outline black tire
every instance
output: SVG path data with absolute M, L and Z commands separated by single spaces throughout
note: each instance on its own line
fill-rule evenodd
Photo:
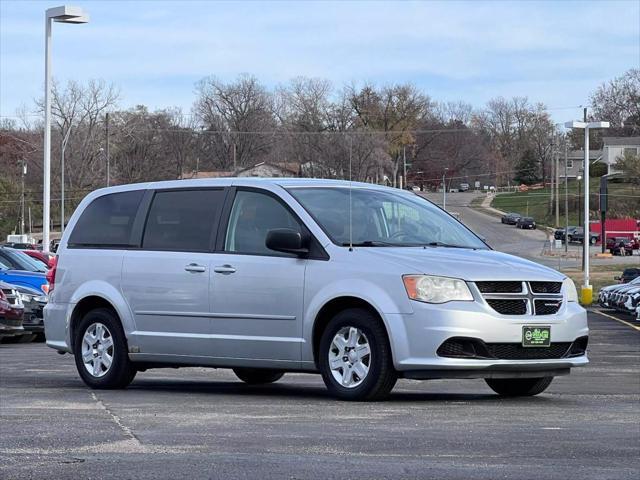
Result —
M 41 343 L 46 342 L 46 338 L 44 333 L 40 332 L 42 333 L 37 333 L 35 338 L 35 342 Z
M 352 308 L 339 312 L 328 324 L 322 334 L 319 347 L 318 358 L 319 368 L 326 386 L 330 393 L 336 397 L 344 400 L 359 401 L 371 401 L 381 399 L 388 395 L 394 386 L 398 377 L 393 365 L 392 355 L 386 330 L 380 319 L 370 311 L 358 308 Z M 344 327 L 354 327 L 362 331 L 368 340 L 370 351 L 368 372 L 360 384 L 351 388 L 341 385 L 333 376 L 329 363 L 329 354 L 334 337 Z
M 80 376 L 86 385 L 94 389 L 121 389 L 127 387 L 135 377 L 137 371 L 128 356 L 128 348 L 126 338 L 119 320 L 112 310 L 105 308 L 99 308 L 90 311 L 84 316 L 75 330 L 74 345 L 74 356 L 77 369 Z M 112 364 L 103 376 L 95 376 L 86 370 L 82 357 L 82 343 L 85 332 L 94 323 L 103 324 L 110 332 L 113 344 Z
M 234 368 L 233 371 L 238 378 L 249 385 L 254 385 L 272 383 L 276 382 L 284 376 L 284 372 L 276 370 L 249 368 Z
M 488 378 L 484 380 L 492 390 L 501 396 L 509 397 L 532 396 L 542 393 L 551 383 L 554 377 L 543 377 L 541 378 L 524 378 L 520 379 L 516 378 L 510 379 L 494 379 Z
M 36 336 L 37 335 L 32 333 L 30 334 L 24 334 L 18 337 L 17 338 L 17 342 L 20 343 L 30 343 L 35 340 Z

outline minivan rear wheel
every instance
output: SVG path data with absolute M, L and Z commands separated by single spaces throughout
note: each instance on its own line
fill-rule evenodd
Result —
M 234 368 L 233 370 L 236 376 L 245 383 L 252 385 L 272 383 L 277 381 L 283 377 L 284 372 L 276 370 L 267 369 L 245 368 Z
M 130 384 L 136 374 L 136 370 L 128 357 L 127 342 L 121 324 L 113 311 L 105 308 L 90 310 L 83 318 L 77 328 L 74 341 L 74 356 L 77 369 L 83 381 L 90 387 L 96 389 L 113 389 L 124 388 Z
M 542 393 L 551 383 L 554 377 L 543 377 L 541 378 L 531 378 L 495 379 L 488 378 L 484 380 L 492 390 L 502 396 L 510 397 L 525 396 L 533 396 Z
M 374 314 L 364 309 L 355 308 L 341 311 L 329 322 L 322 335 L 318 352 L 319 366 L 324 382 L 331 394 L 344 400 L 375 400 L 383 398 L 391 391 L 397 380 L 397 374 L 393 366 L 391 352 L 385 328 Z

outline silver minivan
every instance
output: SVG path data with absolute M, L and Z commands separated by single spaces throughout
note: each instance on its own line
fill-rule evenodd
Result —
M 110 187 L 89 194 L 75 211 L 59 245 L 56 267 L 49 272 L 50 297 L 44 313 L 47 344 L 62 353 L 73 353 L 80 377 L 92 388 L 125 388 L 139 371 L 159 367 L 202 366 L 232 369 L 242 381 L 252 384 L 275 382 L 286 372 L 319 372 L 331 393 L 342 399 L 361 400 L 378 399 L 389 393 L 398 379 L 483 378 L 497 394 L 509 396 L 534 395 L 544 391 L 555 376 L 568 374 L 571 368 L 587 364 L 588 329 L 585 309 L 579 306 L 573 282 L 555 270 L 490 249 L 481 239 L 445 211 L 414 193 L 369 184 L 325 180 L 232 178 L 174 181 Z

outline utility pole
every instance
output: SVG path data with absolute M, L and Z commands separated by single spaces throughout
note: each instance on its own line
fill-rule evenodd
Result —
M 568 147 L 567 142 L 565 137 L 564 150 L 564 160 L 565 182 L 565 233 L 564 237 L 565 241 L 565 253 L 568 253 L 568 241 L 567 237 L 568 233 L 569 220 L 568 213 L 569 215 L 568 200 L 568 169 L 567 165 L 568 161 Z
M 21 190 L 21 234 L 25 235 L 25 177 L 27 173 L 27 165 L 24 157 L 22 161 Z
M 443 188 L 443 210 L 447 211 L 446 210 L 446 173 L 448 169 L 446 166 L 443 172 L 442 182 Z
M 556 192 L 555 196 L 556 202 L 556 221 L 555 225 L 556 227 L 560 226 L 560 184 L 559 186 L 560 180 L 560 167 L 558 164 L 560 161 L 559 148 L 556 147 L 555 154 L 553 157 L 555 167 L 553 173 L 556 178 Z M 558 142 L 558 147 L 561 145 Z
M 237 148 L 235 141 L 233 144 L 233 160 L 234 176 L 237 170 L 237 158 L 236 156 Z
M 108 111 L 105 115 L 105 146 L 106 168 L 106 181 L 107 187 L 110 186 L 110 168 L 109 145 L 109 115 Z
M 406 146 L 403 146 L 403 176 L 405 184 L 406 186 L 407 182 L 407 172 L 406 153 Z
M 549 176 L 551 180 L 551 191 L 549 197 L 551 201 L 549 204 L 549 215 L 553 214 L 553 206 L 555 191 L 554 187 L 553 168 L 553 155 L 555 148 L 555 138 L 551 140 L 551 169 Z M 544 172 L 542 172 L 542 176 L 544 177 Z

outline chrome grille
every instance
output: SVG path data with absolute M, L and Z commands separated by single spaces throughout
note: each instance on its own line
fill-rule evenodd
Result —
M 474 283 L 487 304 L 496 312 L 503 315 L 555 315 L 561 308 L 563 299 L 561 282 L 521 281 L 481 281 Z

